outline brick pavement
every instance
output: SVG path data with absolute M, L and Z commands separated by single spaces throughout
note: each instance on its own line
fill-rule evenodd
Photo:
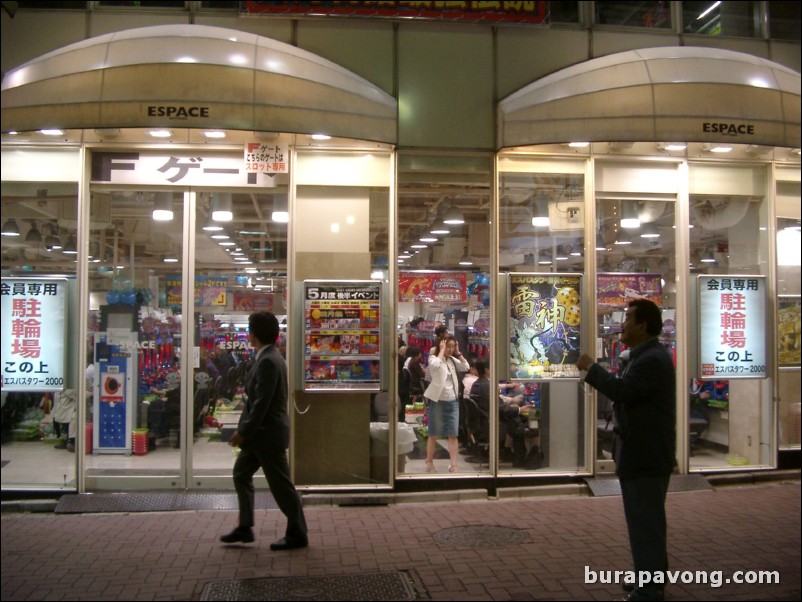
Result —
M 631 568 L 620 497 L 563 496 L 522 499 L 451 502 L 410 503 L 366 507 L 308 506 L 306 510 L 310 531 L 310 548 L 288 552 L 271 552 L 267 545 L 282 533 L 284 520 L 276 509 L 258 512 L 255 545 L 224 547 L 216 539 L 236 523 L 236 511 L 222 511 L 70 515 L 6 513 L 2 515 L 2 600 L 197 600 L 208 582 L 259 577 L 340 575 L 382 571 L 408 571 L 417 587 L 417 600 L 606 600 L 621 596 L 620 585 L 585 584 L 585 565 L 595 571 Z M 670 562 L 672 570 L 723 570 L 725 578 L 736 571 L 779 570 L 780 585 L 726 585 L 678 584 L 667 588 L 668 600 L 800 600 L 800 482 L 793 482 L 720 487 L 712 491 L 670 494 L 668 501 Z M 461 547 L 436 542 L 432 536 L 442 529 L 471 525 L 496 525 L 525 530 L 529 541 L 502 547 Z

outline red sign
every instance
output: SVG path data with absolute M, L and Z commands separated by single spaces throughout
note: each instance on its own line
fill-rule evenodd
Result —
M 444 302 L 448 303 L 459 302 L 467 303 L 467 280 L 465 272 L 400 272 L 399 277 L 399 302 Z

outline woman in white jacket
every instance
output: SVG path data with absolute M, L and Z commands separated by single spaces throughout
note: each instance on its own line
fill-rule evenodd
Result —
M 458 472 L 458 462 L 459 384 L 463 373 L 469 371 L 469 365 L 459 350 L 458 344 L 453 335 L 447 334 L 438 340 L 436 353 L 429 356 L 429 365 L 431 376 L 431 383 L 423 394 L 429 400 L 429 415 L 426 466 L 428 473 L 436 473 L 433 461 L 437 437 L 447 437 L 450 460 L 450 473 Z

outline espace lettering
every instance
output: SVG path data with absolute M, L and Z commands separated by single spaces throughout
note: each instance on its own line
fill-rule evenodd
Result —
M 750 135 L 754 135 L 754 125 L 723 122 L 703 122 L 703 132 L 708 133 L 717 133 L 728 136 Z
M 169 119 L 209 118 L 209 107 L 196 107 L 174 106 L 168 105 L 166 106 L 148 106 L 148 117 L 166 117 Z

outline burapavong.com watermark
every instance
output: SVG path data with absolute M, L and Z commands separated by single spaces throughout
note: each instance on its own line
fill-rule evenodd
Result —
M 627 584 L 642 587 L 651 584 L 663 585 L 678 584 L 706 584 L 713 588 L 718 588 L 726 584 L 780 584 L 780 576 L 779 571 L 758 570 L 754 571 L 736 571 L 725 577 L 724 572 L 719 570 L 709 571 L 695 570 L 655 572 L 646 571 L 594 570 L 585 565 L 585 584 Z

